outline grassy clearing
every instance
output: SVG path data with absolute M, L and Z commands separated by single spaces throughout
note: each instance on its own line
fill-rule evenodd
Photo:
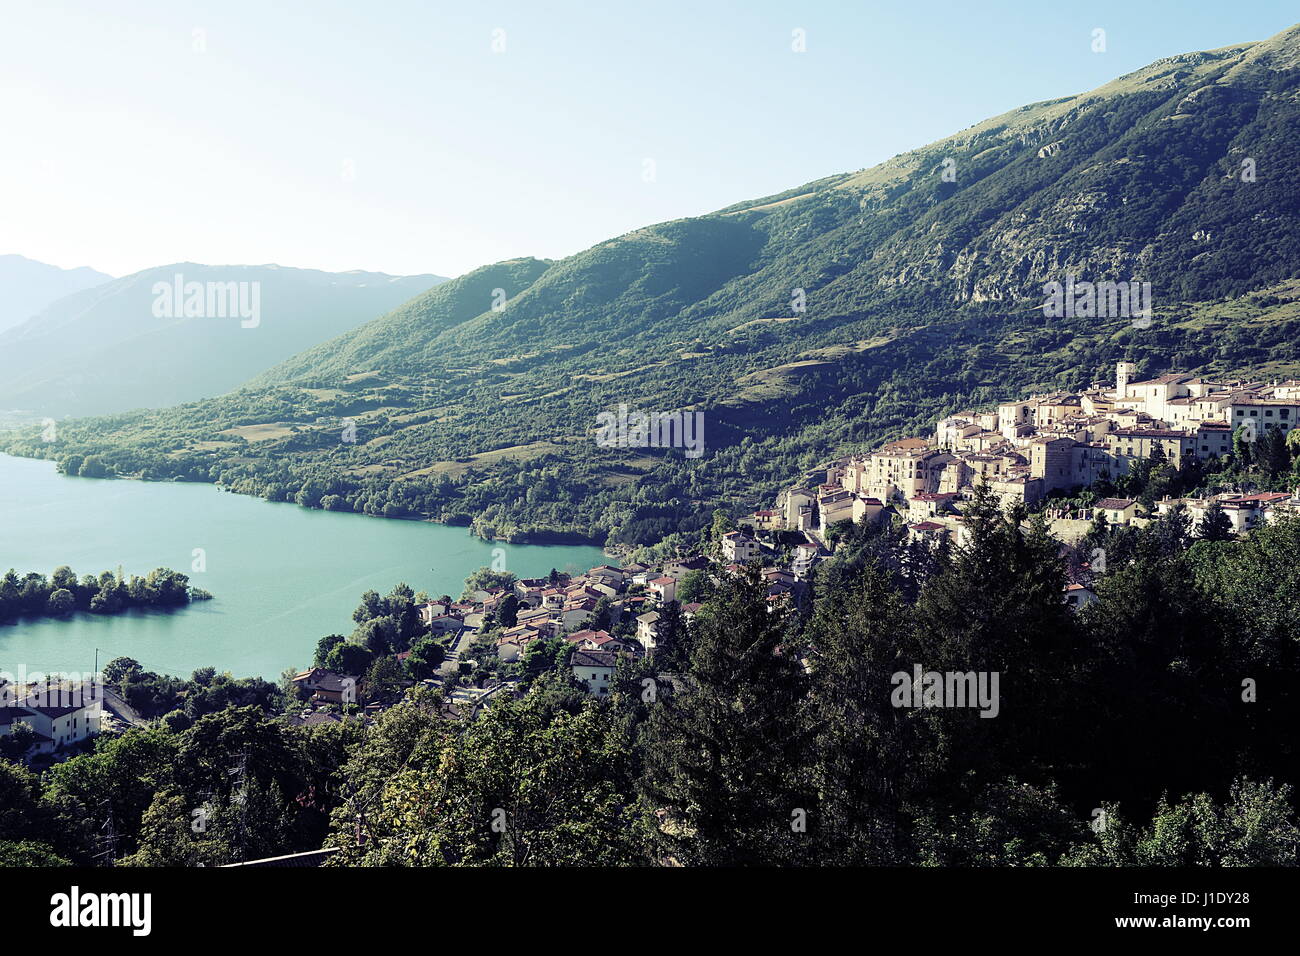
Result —
M 407 479 L 431 475 L 446 474 L 453 477 L 462 475 L 471 468 L 483 468 L 504 460 L 523 461 L 562 451 L 562 446 L 550 441 L 541 441 L 522 445 L 517 445 L 469 456 L 463 461 L 442 461 L 421 469 L 404 474 L 400 478 Z
M 290 435 L 295 426 L 291 423 L 267 423 L 253 425 L 239 426 L 221 431 L 216 434 L 231 435 L 244 439 L 250 442 L 258 442 L 279 439 Z

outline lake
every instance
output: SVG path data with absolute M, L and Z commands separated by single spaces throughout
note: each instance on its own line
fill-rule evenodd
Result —
M 79 575 L 121 567 L 127 576 L 166 566 L 190 576 L 190 583 L 215 597 L 171 612 L 135 611 L 113 616 L 78 614 L 69 619 L 43 619 L 0 626 L 0 671 L 92 671 L 98 648 L 100 665 L 117 656 L 132 656 L 148 670 L 186 677 L 200 666 L 276 681 L 284 669 L 310 666 L 316 643 L 322 635 L 351 633 L 353 611 L 368 588 L 384 594 L 401 581 L 430 594 L 459 596 L 466 576 L 477 568 L 493 565 L 494 549 L 501 549 L 505 569 L 521 577 L 545 576 L 551 568 L 580 571 L 605 562 L 599 547 L 512 545 L 473 538 L 465 528 L 308 509 L 220 491 L 214 485 L 72 478 L 57 473 L 54 463 L 0 455 L 0 570 L 49 572 L 66 563 Z M 193 571 L 195 549 L 202 549 L 206 571 Z

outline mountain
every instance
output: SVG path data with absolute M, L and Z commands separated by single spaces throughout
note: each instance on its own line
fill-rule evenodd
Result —
M 59 299 L 30 319 L 0 334 L 0 409 L 20 409 L 44 416 L 111 412 L 140 407 L 159 407 L 220 395 L 262 370 L 325 339 L 354 328 L 444 280 L 435 275 L 399 276 L 362 272 L 332 273 L 275 266 L 216 266 L 180 263 L 142 271 Z
M 53 457 L 93 453 L 120 474 L 219 481 L 233 490 L 315 506 L 470 523 L 478 534 L 524 539 L 560 534 L 623 546 L 706 526 L 714 508 L 754 508 L 825 460 L 925 427 L 952 408 L 997 401 L 1034 389 L 1079 387 L 1107 376 L 1117 358 L 1135 361 L 1144 375 L 1175 368 L 1273 376 L 1300 370 L 1300 26 L 1267 40 L 1163 59 L 1088 93 L 1025 106 L 878 165 L 700 216 L 639 229 L 562 260 L 501 262 L 439 286 L 401 308 L 270 368 L 228 397 L 175 409 L 68 424 L 54 448 L 29 433 L 9 442 L 11 451 Z M 706 453 L 695 459 L 676 449 L 603 447 L 595 441 L 598 414 L 618 408 L 704 413 Z M 1071 280 L 1150 283 L 1153 317 L 1143 325 L 1128 315 L 1045 317 L 1047 284 Z
M 64 269 L 16 255 L 0 255 L 0 331 L 21 323 L 55 301 L 67 295 L 110 281 L 112 277 L 86 267 Z

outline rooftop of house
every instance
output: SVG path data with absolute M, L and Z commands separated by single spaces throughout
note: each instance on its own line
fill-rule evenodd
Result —
M 1121 437 L 1150 438 L 1174 438 L 1185 439 L 1191 437 L 1189 433 L 1172 429 L 1149 428 L 1141 429 L 1118 429 L 1110 433 L 1112 436 Z
M 1129 383 L 1130 386 L 1147 386 L 1188 383 L 1200 380 L 1194 375 L 1186 373 L 1169 373 L 1153 379 Z
M 522 648 L 535 641 L 541 639 L 541 634 L 537 630 L 529 629 L 520 632 L 515 629 L 511 629 L 495 642 L 496 646 L 515 645 Z
M 579 649 L 574 651 L 570 659 L 571 666 L 580 667 L 613 668 L 616 664 L 617 656 L 613 651 L 597 650 L 585 650 Z
M 327 669 L 315 667 L 295 675 L 293 679 L 294 683 L 303 683 L 310 689 L 331 692 L 340 692 L 349 686 L 349 679 Z
M 518 624 L 516 626 L 506 629 L 503 633 L 508 636 L 522 636 L 531 632 L 535 634 L 540 632 L 541 628 L 540 624 L 531 621 L 530 623 Z
M 883 447 L 872 453 L 872 457 L 916 459 L 930 455 L 940 455 L 939 449 L 927 443 L 918 446 L 914 445 L 900 446 L 897 442 Z M 914 439 L 914 441 L 923 442 L 923 439 Z
M 291 722 L 299 726 L 314 726 L 344 723 L 346 718 L 339 714 L 327 711 L 311 711 L 300 715 L 296 715 L 291 718 Z
M 889 442 L 882 446 L 881 450 L 923 449 L 929 447 L 927 442 L 924 438 L 916 437 L 908 437 Z
M 1096 503 L 1095 508 L 1105 510 L 1125 510 L 1130 507 L 1136 505 L 1136 501 L 1129 499 L 1105 498 Z

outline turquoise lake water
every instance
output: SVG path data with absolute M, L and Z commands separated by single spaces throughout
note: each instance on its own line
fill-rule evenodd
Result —
M 575 572 L 604 562 L 601 550 L 595 547 L 510 545 L 473 538 L 465 528 L 313 510 L 222 492 L 213 485 L 71 478 L 56 473 L 54 463 L 0 455 L 0 570 L 49 572 L 66 563 L 80 576 L 122 566 L 128 576 L 163 566 L 188 574 L 192 584 L 212 593 L 215 599 L 170 612 L 132 612 L 115 616 L 76 615 L 66 620 L 41 619 L 0 626 L 0 671 L 91 671 L 98 648 L 100 665 L 116 656 L 133 656 L 148 670 L 183 676 L 206 664 L 234 674 L 277 680 L 284 668 L 308 666 L 320 636 L 351 633 L 351 614 L 368 588 L 384 593 L 403 580 L 417 591 L 458 596 L 470 571 L 493 564 L 494 549 L 501 549 L 505 568 L 520 577 L 543 576 L 552 568 Z M 193 571 L 194 549 L 203 549 L 206 571 Z

